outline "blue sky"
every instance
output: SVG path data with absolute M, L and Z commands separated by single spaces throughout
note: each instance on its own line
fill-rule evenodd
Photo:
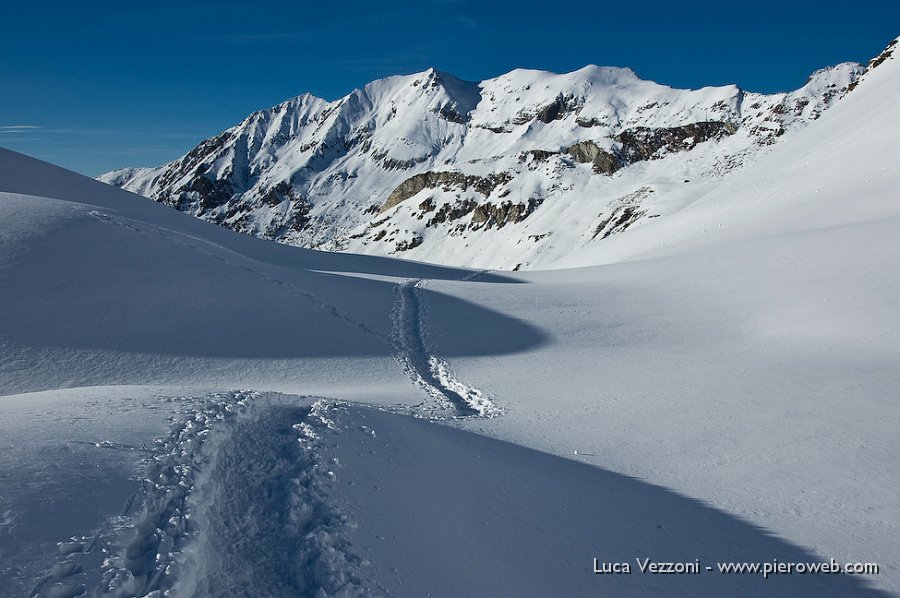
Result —
M 288 2 L 261 0 L 252 3 L 229 0 L 182 2 L 134 0 L 59 2 L 13 0 L 5 6 L 0 24 L 0 145 L 94 176 L 117 167 L 160 164 L 180 156 L 202 140 L 242 120 L 247 114 L 307 91 L 332 100 L 378 77 L 422 71 L 431 65 L 469 80 L 482 80 L 522 66 L 564 72 L 592 64 L 632 67 L 641 77 L 680 88 L 735 83 L 748 90 L 768 92 L 798 88 L 813 70 L 847 60 L 866 62 L 900 33 L 900 3 L 896 0 L 723 2 L 660 0 L 627 1 L 507 2 L 461 0 Z

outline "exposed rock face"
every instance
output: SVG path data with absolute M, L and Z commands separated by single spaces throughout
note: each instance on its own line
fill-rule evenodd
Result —
M 548 123 L 562 118 L 578 108 L 579 104 L 573 95 L 568 95 L 564 96 L 561 94 L 550 104 L 540 109 L 536 116 L 537 120 L 544 123 Z
M 402 241 L 396 244 L 395 249 L 396 252 L 408 251 L 417 247 L 421 245 L 423 241 L 422 237 L 417 235 L 408 241 Z
M 847 88 L 848 91 L 852 91 L 859 83 L 866 74 L 886 61 L 886 60 L 894 58 L 894 53 L 898 46 L 898 40 L 895 39 L 877 56 L 870 60 L 861 76 L 852 81 Z
M 527 203 L 514 203 L 510 201 L 505 201 L 498 204 L 486 203 L 478 206 L 472 213 L 470 228 L 474 230 L 480 228 L 489 229 L 495 227 L 499 229 L 510 223 L 519 223 L 528 217 L 540 204 L 542 200 L 532 199 Z
M 577 110 L 580 106 L 579 100 L 572 94 L 565 94 L 561 93 L 549 103 L 540 107 L 534 112 L 527 109 L 521 109 L 515 118 L 512 122 L 518 125 L 524 124 L 534 120 L 547 124 L 560 119 Z
M 199 205 L 202 210 L 209 210 L 225 204 L 230 200 L 234 193 L 233 185 L 229 179 L 212 179 L 203 174 L 201 174 L 190 180 L 183 190 L 189 193 L 196 193 L 199 199 Z
M 647 214 L 647 210 L 641 207 L 641 203 L 655 193 L 655 189 L 650 186 L 645 186 L 610 203 L 610 210 L 608 214 L 602 213 L 598 216 L 602 219 L 595 228 L 592 237 L 604 239 L 614 234 L 623 232 L 633 224 Z
M 609 153 L 610 152 L 601 151 L 593 158 L 593 171 L 598 174 L 611 175 L 624 166 L 623 160 L 617 155 Z
M 241 124 L 203 142 L 181 158 L 158 168 L 124 169 L 99 178 L 236 231 L 306 247 L 380 254 L 403 252 L 411 258 L 492 267 L 534 263 L 521 255 L 495 261 L 491 238 L 546 258 L 556 251 L 551 245 L 570 248 L 620 232 L 657 212 L 653 207 L 618 205 L 615 199 L 646 184 L 640 177 L 650 166 L 630 168 L 640 162 L 653 162 L 655 177 L 680 182 L 686 164 L 701 181 L 715 181 L 763 154 L 788 133 L 807 125 L 838 99 L 863 70 L 859 65 L 848 64 L 816 72 L 802 89 L 786 94 L 751 94 L 733 86 L 682 91 L 639 79 L 631 70 L 590 66 L 564 75 L 521 69 L 481 83 L 469 83 L 435 70 L 376 81 L 332 103 L 306 94 L 248 116 Z M 594 220 L 598 204 L 608 204 L 603 231 L 558 229 L 559 215 L 591 210 L 575 220 L 586 222 Z
M 530 158 L 536 161 L 542 162 L 547 160 L 551 157 L 559 154 L 559 152 L 535 149 L 536 150 L 527 150 L 520 155 L 520 162 L 526 161 Z
M 474 199 L 465 199 L 452 204 L 448 203 L 443 204 L 436 212 L 434 216 L 425 223 L 426 228 L 435 227 L 443 223 L 456 221 L 473 212 L 479 205 Z M 430 199 L 428 206 L 433 210 L 433 204 Z
M 628 162 L 633 162 L 656 159 L 660 158 L 663 152 L 675 152 L 691 150 L 698 144 L 713 139 L 717 140 L 729 135 L 733 135 L 738 129 L 732 124 L 727 122 L 698 122 L 677 127 L 652 129 L 647 127 L 638 127 L 626 130 L 618 134 L 615 139 L 621 143 L 621 153 Z
M 581 163 L 592 163 L 593 172 L 600 174 L 611 175 L 626 164 L 619 154 L 602 149 L 592 141 L 583 141 L 573 145 L 566 149 L 566 153 L 570 155 L 577 161 Z
M 580 163 L 591 163 L 593 172 L 598 174 L 611 175 L 627 165 L 637 162 L 662 158 L 664 153 L 686 151 L 691 150 L 699 144 L 711 140 L 718 140 L 737 132 L 737 126 L 727 122 L 698 122 L 677 127 L 663 128 L 639 127 L 623 131 L 613 138 L 617 143 L 610 150 L 602 149 L 592 140 L 580 141 L 566 148 L 561 152 L 552 152 L 545 150 L 530 150 L 527 154 L 538 160 L 543 161 L 554 155 L 561 153 L 567 154 Z
M 424 190 L 442 187 L 450 189 L 454 187 L 463 190 L 471 188 L 485 196 L 490 195 L 495 188 L 511 180 L 511 176 L 506 173 L 492 174 L 486 177 L 467 175 L 457 172 L 425 172 L 413 176 L 406 180 L 393 190 L 379 210 L 379 213 L 384 212 Z

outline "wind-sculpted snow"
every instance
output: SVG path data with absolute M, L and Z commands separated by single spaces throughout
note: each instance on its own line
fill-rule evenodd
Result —
M 60 538 L 43 554 L 45 571 L 36 585 L 0 587 L 0 596 L 139 598 L 221 597 L 302 598 L 407 595 L 457 596 L 642 595 L 652 591 L 677 596 L 883 596 L 857 576 L 792 576 L 726 575 L 710 572 L 684 576 L 594 575 L 593 558 L 628 561 L 646 558 L 691 562 L 746 559 L 815 562 L 821 557 L 704 503 L 624 475 L 405 415 L 392 414 L 334 400 L 241 391 L 198 396 L 155 397 L 155 403 L 173 411 L 169 432 L 136 448 L 114 441 L 94 443 L 93 450 L 142 455 L 136 494 L 98 528 L 77 536 Z M 135 409 L 129 417 L 152 418 L 155 404 L 117 400 L 106 405 L 114 412 Z M 56 414 L 79 394 L 69 392 L 54 402 Z M 23 505 L 13 502 L 10 509 L 21 513 Z
M 59 199 L 0 191 L 0 209 L 8 216 L 0 220 L 0 394 L 56 388 L 110 384 L 197 384 L 203 377 L 216 387 L 255 387 L 305 393 L 332 390 L 338 367 L 345 398 L 349 386 L 358 382 L 370 398 L 376 386 L 404 380 L 393 359 L 390 316 L 397 277 L 464 278 L 472 272 L 374 257 L 321 253 L 289 247 L 233 233 L 92 180 L 45 165 L 12 152 L 0 151 L 0 188 L 26 189 L 21 172 L 34 174 L 37 188 L 59 195 Z M 488 347 L 489 352 L 521 350 L 542 340 L 499 312 L 491 312 L 496 324 L 506 330 L 503 346 Z M 460 304 L 460 311 L 477 318 L 484 308 Z M 478 281 L 503 283 L 508 277 L 486 273 Z M 472 342 L 464 351 L 484 352 L 485 348 Z
M 719 561 L 777 559 L 784 562 L 816 562 L 823 557 L 703 502 L 628 476 L 425 420 L 351 405 L 332 414 L 335 429 L 326 432 L 322 455 L 340 462 L 333 497 L 345 505 L 356 524 L 347 531 L 355 549 L 378 566 L 375 577 L 391 595 L 442 598 L 508 596 L 524 598 L 614 596 L 630 597 L 659 596 L 707 598 L 776 596 L 888 598 L 884 593 L 870 588 L 865 577 L 848 575 L 727 575 L 705 569 Z M 649 575 L 637 571 L 637 558 L 673 562 L 703 562 L 704 568 L 694 575 Z M 593 559 L 629 562 L 632 574 L 594 574 Z M 469 418 L 464 421 L 473 425 L 486 422 Z

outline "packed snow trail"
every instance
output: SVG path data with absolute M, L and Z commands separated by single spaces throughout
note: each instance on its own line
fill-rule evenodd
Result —
M 43 598 L 88 594 L 105 598 L 177 596 L 200 597 L 257 596 L 261 597 L 370 596 L 382 593 L 370 578 L 369 565 L 353 553 L 345 534 L 349 521 L 327 496 L 326 487 L 333 479 L 335 464 L 325 463 L 319 452 L 319 436 L 332 425 L 327 413 L 341 407 L 322 400 L 263 393 L 235 392 L 177 399 L 187 408 L 173 421 L 168 434 L 155 440 L 141 471 L 141 490 L 126 503 L 123 514 L 112 518 L 99 530 L 58 542 L 57 556 L 27 596 Z
M 366 579 L 364 563 L 353 554 L 343 532 L 347 520 L 328 500 L 322 486 L 335 475 L 318 455 L 315 445 L 322 427 L 328 428 L 327 412 L 331 407 L 321 400 L 310 407 L 289 402 L 258 405 L 239 416 L 229 430 L 211 442 L 212 463 L 198 484 L 198 492 L 194 499 L 201 534 L 196 544 L 189 547 L 186 571 L 175 592 L 179 596 L 211 596 L 224 598 L 231 596 L 349 596 L 372 595 L 371 583 Z
M 423 284 L 421 280 L 409 280 L 397 285 L 395 306 L 393 314 L 395 343 L 398 359 L 413 382 L 424 389 L 431 397 L 443 403 L 449 403 L 457 417 L 491 416 L 498 414 L 498 409 L 483 392 L 460 381 L 450 369 L 448 364 L 431 353 L 428 348 L 425 329 L 426 323 L 425 311 L 420 289 Z
M 140 405 L 139 418 L 154 413 L 172 422 L 143 443 L 95 442 L 96 449 L 115 455 L 147 454 L 135 483 L 144 488 L 122 510 L 115 509 L 101 530 L 58 542 L 38 586 L 0 587 L 0 596 L 130 598 L 295 597 L 418 596 L 593 596 L 602 593 L 626 596 L 884 596 L 860 576 L 781 575 L 765 579 L 758 575 L 725 576 L 714 573 L 658 578 L 646 575 L 594 575 L 590 565 L 592 555 L 627 558 L 653 548 L 654 557 L 689 562 L 696 558 L 735 561 L 815 562 L 817 555 L 707 504 L 627 476 L 425 420 L 331 400 L 248 392 L 228 392 L 203 396 L 159 397 L 163 410 L 150 403 Z M 120 410 L 135 406 L 127 401 L 118 404 Z

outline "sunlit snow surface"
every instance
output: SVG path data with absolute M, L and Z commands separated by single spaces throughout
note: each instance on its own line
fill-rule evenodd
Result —
M 758 164 L 683 210 L 567 258 L 573 269 L 517 274 L 471 271 L 363 256 L 319 254 L 241 236 L 75 175 L 0 149 L 0 515 L 0 596 L 378 596 L 590 596 L 866 596 L 900 591 L 900 443 L 897 439 L 900 331 L 900 212 L 896 160 L 900 83 L 896 59 L 888 59 L 820 120 Z M 878 575 L 595 575 L 592 561 L 630 562 L 647 557 L 660 561 L 879 562 Z
M 589 66 L 564 75 L 522 68 L 479 83 L 465 82 L 437 70 L 377 80 L 331 103 L 306 94 L 253 114 L 175 161 L 156 168 L 123 169 L 102 175 L 99 179 L 241 232 L 300 246 L 484 268 L 544 268 L 578 248 L 597 246 L 605 235 L 677 212 L 733 172 L 753 163 L 833 106 L 862 69 L 861 64 L 845 63 L 814 72 L 803 87 L 790 93 L 758 94 L 731 85 L 684 91 L 641 79 L 628 68 Z M 701 123 L 729 130 L 703 142 L 692 136 L 675 145 L 617 171 L 612 175 L 595 173 L 589 158 L 576 158 L 568 150 L 584 143 L 609 152 L 620 146 L 616 138 L 625 131 L 657 131 Z M 454 172 L 473 177 L 494 177 L 491 188 L 432 183 L 390 209 L 379 210 L 395 189 L 411 177 L 429 172 Z M 502 204 L 530 214 L 523 218 L 475 220 L 474 205 L 483 205 L 482 218 Z M 200 190 L 218 188 L 215 197 Z

